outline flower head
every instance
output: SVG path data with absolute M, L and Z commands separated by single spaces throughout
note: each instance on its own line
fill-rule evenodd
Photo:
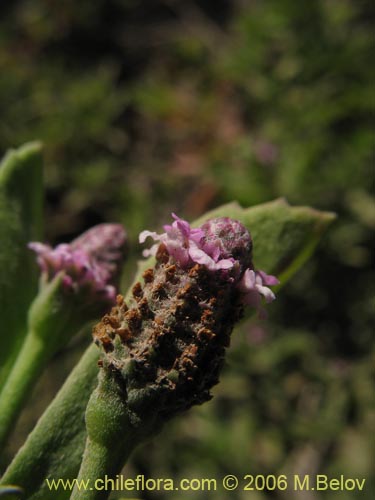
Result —
M 116 295 L 115 284 L 118 278 L 119 268 L 123 257 L 126 235 L 124 228 L 118 224 L 101 224 L 90 229 L 74 240 L 69 244 L 59 244 L 55 248 L 39 242 L 31 242 L 27 246 L 37 254 L 37 261 L 45 279 L 49 281 L 62 271 L 63 275 L 62 281 L 65 292 L 84 293 L 94 300 L 114 303 Z
M 148 231 L 141 232 L 139 238 L 141 244 L 149 237 L 160 243 L 155 243 L 150 249 L 143 252 L 143 256 L 155 255 L 160 244 L 164 244 L 169 254 L 181 267 L 186 268 L 196 263 L 203 265 L 211 271 L 232 269 L 239 259 L 246 255 L 246 260 L 251 260 L 251 238 L 247 230 L 240 222 L 227 218 L 219 218 L 210 220 L 198 228 L 191 228 L 188 222 L 173 214 L 172 215 L 175 220 L 171 225 L 164 225 L 165 233 L 159 234 Z
M 263 271 L 254 270 L 252 262 L 252 240 L 249 232 L 241 222 L 225 217 L 210 219 L 198 228 L 192 229 L 187 221 L 181 219 L 173 213 L 172 215 L 175 220 L 172 225 L 164 225 L 165 233 L 159 234 L 144 230 L 140 235 L 139 239 L 142 244 L 148 236 L 159 242 L 143 252 L 143 256 L 156 255 L 160 244 L 163 244 L 171 258 L 183 268 L 187 269 L 195 264 L 200 264 L 210 271 L 226 271 L 227 278 L 233 282 L 241 293 L 242 303 L 256 308 L 260 317 L 266 316 L 262 303 L 263 297 L 268 304 L 275 299 L 275 294 L 267 287 L 280 283 L 275 277 L 267 274 Z
M 252 242 L 250 234 L 240 222 L 226 217 L 209 220 L 201 226 L 193 229 L 188 223 L 173 214 L 173 224 L 164 226 L 165 233 L 159 234 L 144 230 L 139 237 L 142 243 L 150 236 L 157 242 L 145 255 L 155 255 L 156 261 L 153 266 L 143 272 L 143 279 L 134 285 L 131 297 L 126 301 L 120 294 L 117 298 L 117 304 L 93 329 L 94 340 L 102 350 L 101 368 L 103 380 L 108 376 L 116 386 L 118 395 L 124 400 L 131 424 L 138 427 L 140 421 L 150 418 L 151 407 L 153 422 L 162 422 L 166 419 L 196 404 L 200 404 L 211 398 L 210 389 L 217 383 L 232 330 L 242 314 L 244 302 L 254 306 L 262 313 L 262 297 L 271 302 L 275 296 L 267 286 L 275 284 L 277 280 L 261 271 L 254 271 L 251 258 Z

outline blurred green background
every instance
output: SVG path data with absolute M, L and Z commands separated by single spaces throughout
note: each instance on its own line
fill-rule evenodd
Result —
M 371 249 L 375 226 L 374 177 L 374 86 L 372 2 L 353 0 L 317 0 L 309 3 L 292 0 L 183 0 L 146 1 L 134 0 L 15 0 L 0 3 L 0 152 L 36 138 L 45 142 L 46 239 L 52 243 L 67 241 L 95 223 L 118 220 L 126 225 L 134 248 L 124 277 L 124 284 L 131 279 L 135 259 L 140 253 L 136 236 L 141 229 L 159 229 L 173 211 L 189 220 L 220 204 L 236 199 L 246 207 L 284 195 L 289 202 L 337 212 L 338 219 L 313 258 L 280 293 L 267 322 L 247 321 L 234 334 L 226 368 L 212 401 L 172 422 L 160 436 L 137 452 L 126 472 L 131 478 L 140 473 L 150 477 L 221 477 L 227 474 L 319 473 L 373 479 L 374 448 L 371 439 L 375 426 L 373 379 L 374 277 Z M 90 338 L 87 333 L 56 358 L 39 384 L 15 434 L 10 454 L 16 449 Z M 232 492 L 146 493 L 136 496 L 145 500 L 188 498 L 291 499 L 339 498 L 337 492 L 296 493 L 288 492 Z M 370 485 L 364 493 L 340 493 L 340 499 L 370 498 Z

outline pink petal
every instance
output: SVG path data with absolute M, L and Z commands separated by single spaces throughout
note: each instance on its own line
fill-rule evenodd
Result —
M 190 229 L 190 225 L 188 222 L 181 219 L 177 220 L 172 224 L 174 228 L 178 229 L 183 235 L 183 236 L 188 238 L 190 234 L 191 230 Z
M 180 218 L 174 213 L 172 213 L 172 217 L 176 220 L 171 224 L 173 225 L 165 225 L 163 226 L 164 230 L 168 233 L 173 231 L 174 230 L 178 232 L 178 237 L 182 237 L 182 239 L 190 237 L 189 236 L 191 231 L 190 226 L 190 224 L 186 221 Z M 173 235 L 177 237 L 177 234 Z
M 215 263 L 215 265 L 214 269 L 218 269 L 216 270 L 222 269 L 224 270 L 231 269 L 234 265 L 235 260 L 232 258 L 228 259 L 222 259 Z
M 272 301 L 276 298 L 274 293 L 268 288 L 264 286 L 258 285 L 256 285 L 256 288 L 261 295 L 263 295 L 267 303 L 273 302 Z
M 192 260 L 197 263 L 205 266 L 210 270 L 214 270 L 215 268 L 215 261 L 205 252 L 199 248 L 198 247 L 194 242 L 191 242 L 190 245 L 189 250 L 189 254 Z
M 155 256 L 157 252 L 158 246 L 159 248 L 159 243 L 155 243 L 150 249 L 147 249 L 143 250 L 142 255 L 145 257 Z
M 26 246 L 32 250 L 39 254 L 51 251 L 52 249 L 50 246 L 39 242 L 31 242 Z
M 182 267 L 183 267 L 188 264 L 189 258 L 188 249 L 182 245 L 180 241 L 175 239 L 167 239 L 163 242 L 166 246 L 168 252 L 174 259 L 180 263 Z
M 244 274 L 238 285 L 240 290 L 244 292 L 246 292 L 251 291 L 255 289 L 256 279 L 255 273 L 252 269 L 247 269 Z
M 190 241 L 194 241 L 195 243 L 199 244 L 201 240 L 204 236 L 205 235 L 204 231 L 199 228 L 193 228 L 195 229 L 191 229 L 190 233 L 189 238 Z
M 263 271 L 260 270 L 256 272 L 261 276 L 264 285 L 271 286 L 273 286 L 279 284 L 280 282 L 276 277 L 271 275 L 268 275 Z
M 156 232 L 152 232 L 147 230 L 145 230 L 141 232 L 139 236 L 139 241 L 140 243 L 144 243 L 148 236 L 149 237 L 150 237 L 157 241 L 160 241 L 161 235 L 157 234 Z

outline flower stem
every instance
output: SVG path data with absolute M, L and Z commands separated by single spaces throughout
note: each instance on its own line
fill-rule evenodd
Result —
M 86 433 L 84 422 L 84 415 L 90 395 L 97 384 L 98 368 L 97 363 L 99 354 L 96 346 L 92 344 L 86 351 L 80 361 L 73 370 L 53 401 L 38 421 L 35 427 L 0 480 L 0 485 L 4 486 L 9 484 L 18 485 L 23 489 L 25 498 L 30 498 L 37 495 L 44 500 L 54 500 L 58 494 L 49 488 L 45 478 L 57 478 L 72 479 L 77 476 L 85 447 Z M 71 491 L 60 491 L 57 498 L 66 500 L 70 497 Z M 69 457 L 69 460 L 62 460 L 61 457 Z
M 86 426 L 88 435 L 83 459 L 71 500 L 102 500 L 107 499 L 111 492 L 111 483 L 108 479 L 113 479 L 118 474 L 136 445 L 141 440 L 139 434 L 130 422 L 126 406 L 122 400 L 112 379 L 105 374 L 101 374 L 98 387 L 94 390 L 88 404 L 86 412 Z
M 116 449 L 114 449 L 91 439 L 87 438 L 85 451 L 79 475 L 77 479 L 75 488 L 71 496 L 71 500 L 104 500 L 108 498 L 113 488 L 113 484 L 111 480 L 114 480 L 121 470 L 132 450 L 133 446 L 129 443 L 128 451 L 124 450 L 124 442 Z
M 36 336 L 33 331 L 29 331 L 25 338 L 23 345 L 19 354 L 4 386 L 0 394 L 0 449 L 2 449 L 10 432 L 14 427 L 15 422 L 18 416 L 34 382 L 40 374 L 49 355 L 49 349 L 40 337 Z

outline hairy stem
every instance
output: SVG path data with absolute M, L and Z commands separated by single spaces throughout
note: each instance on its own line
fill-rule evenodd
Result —
M 105 374 L 101 374 L 99 378 L 99 385 L 94 391 L 89 401 L 86 412 L 87 439 L 83 459 L 75 487 L 70 500 L 102 500 L 108 498 L 111 491 L 108 479 L 112 479 L 119 473 L 139 439 L 137 431 L 129 421 L 127 408 L 117 390 L 116 385 L 111 378 Z
M 86 435 L 83 417 L 90 395 L 97 383 L 98 368 L 97 363 L 99 353 L 96 345 L 90 345 L 77 365 L 72 372 L 55 398 L 40 419 L 24 445 L 20 450 L 0 480 L 0 485 L 14 484 L 20 486 L 25 491 L 25 498 L 36 500 L 43 500 L 68 499 L 70 491 L 51 491 L 46 482 L 46 478 L 57 479 L 72 479 L 77 476 L 85 444 Z
M 71 496 L 71 500 L 103 500 L 108 498 L 113 488 L 111 479 L 115 480 L 116 476 L 121 470 L 132 450 L 133 446 L 129 443 L 128 450 L 123 450 L 124 442 L 118 449 L 108 448 L 105 444 L 97 442 L 88 438 L 86 444 L 83 460 L 79 475 L 77 479 L 75 488 Z
M 22 347 L 8 378 L 0 394 L 0 449 L 2 449 L 7 439 L 9 432 L 13 428 L 25 401 L 29 394 L 31 388 L 41 372 L 49 355 L 49 349 L 45 342 L 31 330 L 26 337 Z

